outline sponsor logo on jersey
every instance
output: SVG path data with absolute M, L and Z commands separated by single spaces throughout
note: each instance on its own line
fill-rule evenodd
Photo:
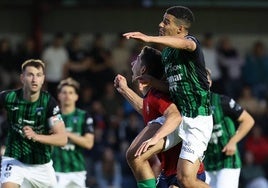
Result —
M 14 111 L 19 110 L 19 107 L 18 107 L 14 106 L 16 107 L 11 107 L 11 109 L 9 110 Z

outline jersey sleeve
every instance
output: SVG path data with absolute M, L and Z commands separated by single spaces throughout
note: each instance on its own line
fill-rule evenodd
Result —
M 61 113 L 60 109 L 56 100 L 51 96 L 48 103 L 47 115 L 49 126 L 52 127 L 58 122 L 61 121 L 63 121 L 61 114 Z
M 59 114 L 61 114 L 60 109 L 56 100 L 51 96 L 49 100 L 48 105 L 47 117 L 49 118 L 53 116 L 55 116 Z
M 84 134 L 88 133 L 93 134 L 94 132 L 94 120 L 92 116 L 88 113 L 86 111 L 85 117 L 84 132 Z
M 237 120 L 240 116 L 244 110 L 235 100 L 227 96 L 223 95 L 221 95 L 221 100 L 222 106 L 224 113 L 225 114 L 230 117 L 234 120 Z

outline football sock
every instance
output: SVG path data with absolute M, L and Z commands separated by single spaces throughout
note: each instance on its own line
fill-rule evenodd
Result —
M 154 179 L 150 179 L 139 181 L 137 184 L 138 188 L 156 188 L 156 179 L 152 178 Z

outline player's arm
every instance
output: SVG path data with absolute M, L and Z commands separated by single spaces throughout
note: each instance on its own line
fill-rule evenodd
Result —
M 67 132 L 67 135 L 70 140 L 72 140 L 72 142 L 80 146 L 81 147 L 82 147 L 89 150 L 92 149 L 92 148 L 94 144 L 94 134 L 90 133 L 87 133 L 82 136 L 76 134 L 71 132 Z
M 232 155 L 235 153 L 236 149 L 236 145 L 239 141 L 245 137 L 254 125 L 255 122 L 252 116 L 238 104 L 232 99 L 230 99 L 228 103 L 227 107 L 227 112 L 225 107 L 225 109 L 226 113 L 236 122 L 239 124 L 235 134 L 232 137 L 227 144 L 222 150 L 222 152 L 225 152 L 227 156 L 228 155 Z
M 85 123 L 84 128 L 85 126 L 84 134 L 82 135 L 78 135 L 74 133 L 70 132 L 67 132 L 67 135 L 70 140 L 74 143 L 84 148 L 89 150 L 92 149 L 92 148 L 94 144 L 94 133 L 93 122 L 93 118 L 89 116 L 87 114 L 85 119 Z
M 49 118 L 51 130 L 51 134 L 47 135 L 42 134 L 38 134 L 29 126 L 24 126 L 23 128 L 24 134 L 27 138 L 32 140 L 35 142 L 39 142 L 45 144 L 56 146 L 62 146 L 66 145 L 67 141 L 67 136 L 65 130 L 65 125 L 62 119 L 60 114 L 58 114 Z
M 149 43 L 156 43 L 173 48 L 181 49 L 189 51 L 194 51 L 196 48 L 196 44 L 193 40 L 176 36 L 149 36 L 144 34 L 140 32 L 129 32 L 122 35 L 128 39 L 132 38 L 138 40 Z
M 158 130 L 151 139 L 149 139 L 141 144 L 141 145 L 137 150 L 135 154 L 135 156 L 139 156 L 143 153 L 147 151 L 149 147 L 154 145 L 156 144 L 162 139 L 174 131 L 180 124 L 182 119 L 181 115 L 179 111 L 174 103 L 171 103 L 168 108 L 164 111 L 163 116 L 165 117 L 165 121 L 164 123 Z
M 50 134 L 44 135 L 46 134 L 39 134 L 33 131 L 31 127 L 27 126 L 24 126 L 23 130 L 25 135 L 28 139 L 32 139 L 33 141 L 55 146 L 63 146 L 67 144 L 67 135 L 65 129 L 65 125 L 61 116 L 59 107 L 57 104 L 56 100 L 52 97 L 50 97 L 50 99 L 47 104 L 47 108 L 46 115 L 48 117 L 47 122 L 41 122 L 45 125 L 44 126 L 48 125 L 50 129 Z
M 114 82 L 114 86 L 121 95 L 129 102 L 138 113 L 142 114 L 143 103 L 143 99 L 131 89 L 128 87 L 127 82 L 125 77 L 119 74 L 115 77 Z
M 165 137 L 174 131 L 179 125 L 182 119 L 181 115 L 179 111 L 174 103 L 173 103 L 165 110 L 163 115 L 165 118 L 166 119 L 164 123 L 160 128 L 155 134 L 152 138 L 152 140 L 154 140 L 158 141 L 161 139 Z

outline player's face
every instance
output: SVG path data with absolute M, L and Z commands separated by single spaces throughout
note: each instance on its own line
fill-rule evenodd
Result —
M 159 35 L 162 36 L 173 36 L 178 34 L 178 27 L 176 23 L 176 18 L 172 15 L 165 13 L 163 17 L 163 20 L 160 22 L 159 27 Z
M 132 81 L 135 81 L 139 75 L 140 77 L 141 75 L 141 64 L 142 60 L 141 62 L 141 57 L 143 54 L 143 52 L 142 52 L 137 56 L 136 60 L 135 60 L 131 63 L 132 69 L 132 74 L 133 72 L 132 77 Z
M 61 90 L 58 95 L 58 98 L 62 107 L 63 106 L 75 105 L 75 104 L 78 99 L 78 95 L 75 90 L 74 87 L 70 86 L 66 86 L 68 85 L 61 87 Z
M 21 80 L 24 86 L 24 89 L 28 90 L 32 94 L 40 91 L 44 82 L 44 78 L 45 78 L 43 70 L 41 67 L 37 68 L 33 66 L 29 66 L 25 69 L 24 73 L 21 74 Z

